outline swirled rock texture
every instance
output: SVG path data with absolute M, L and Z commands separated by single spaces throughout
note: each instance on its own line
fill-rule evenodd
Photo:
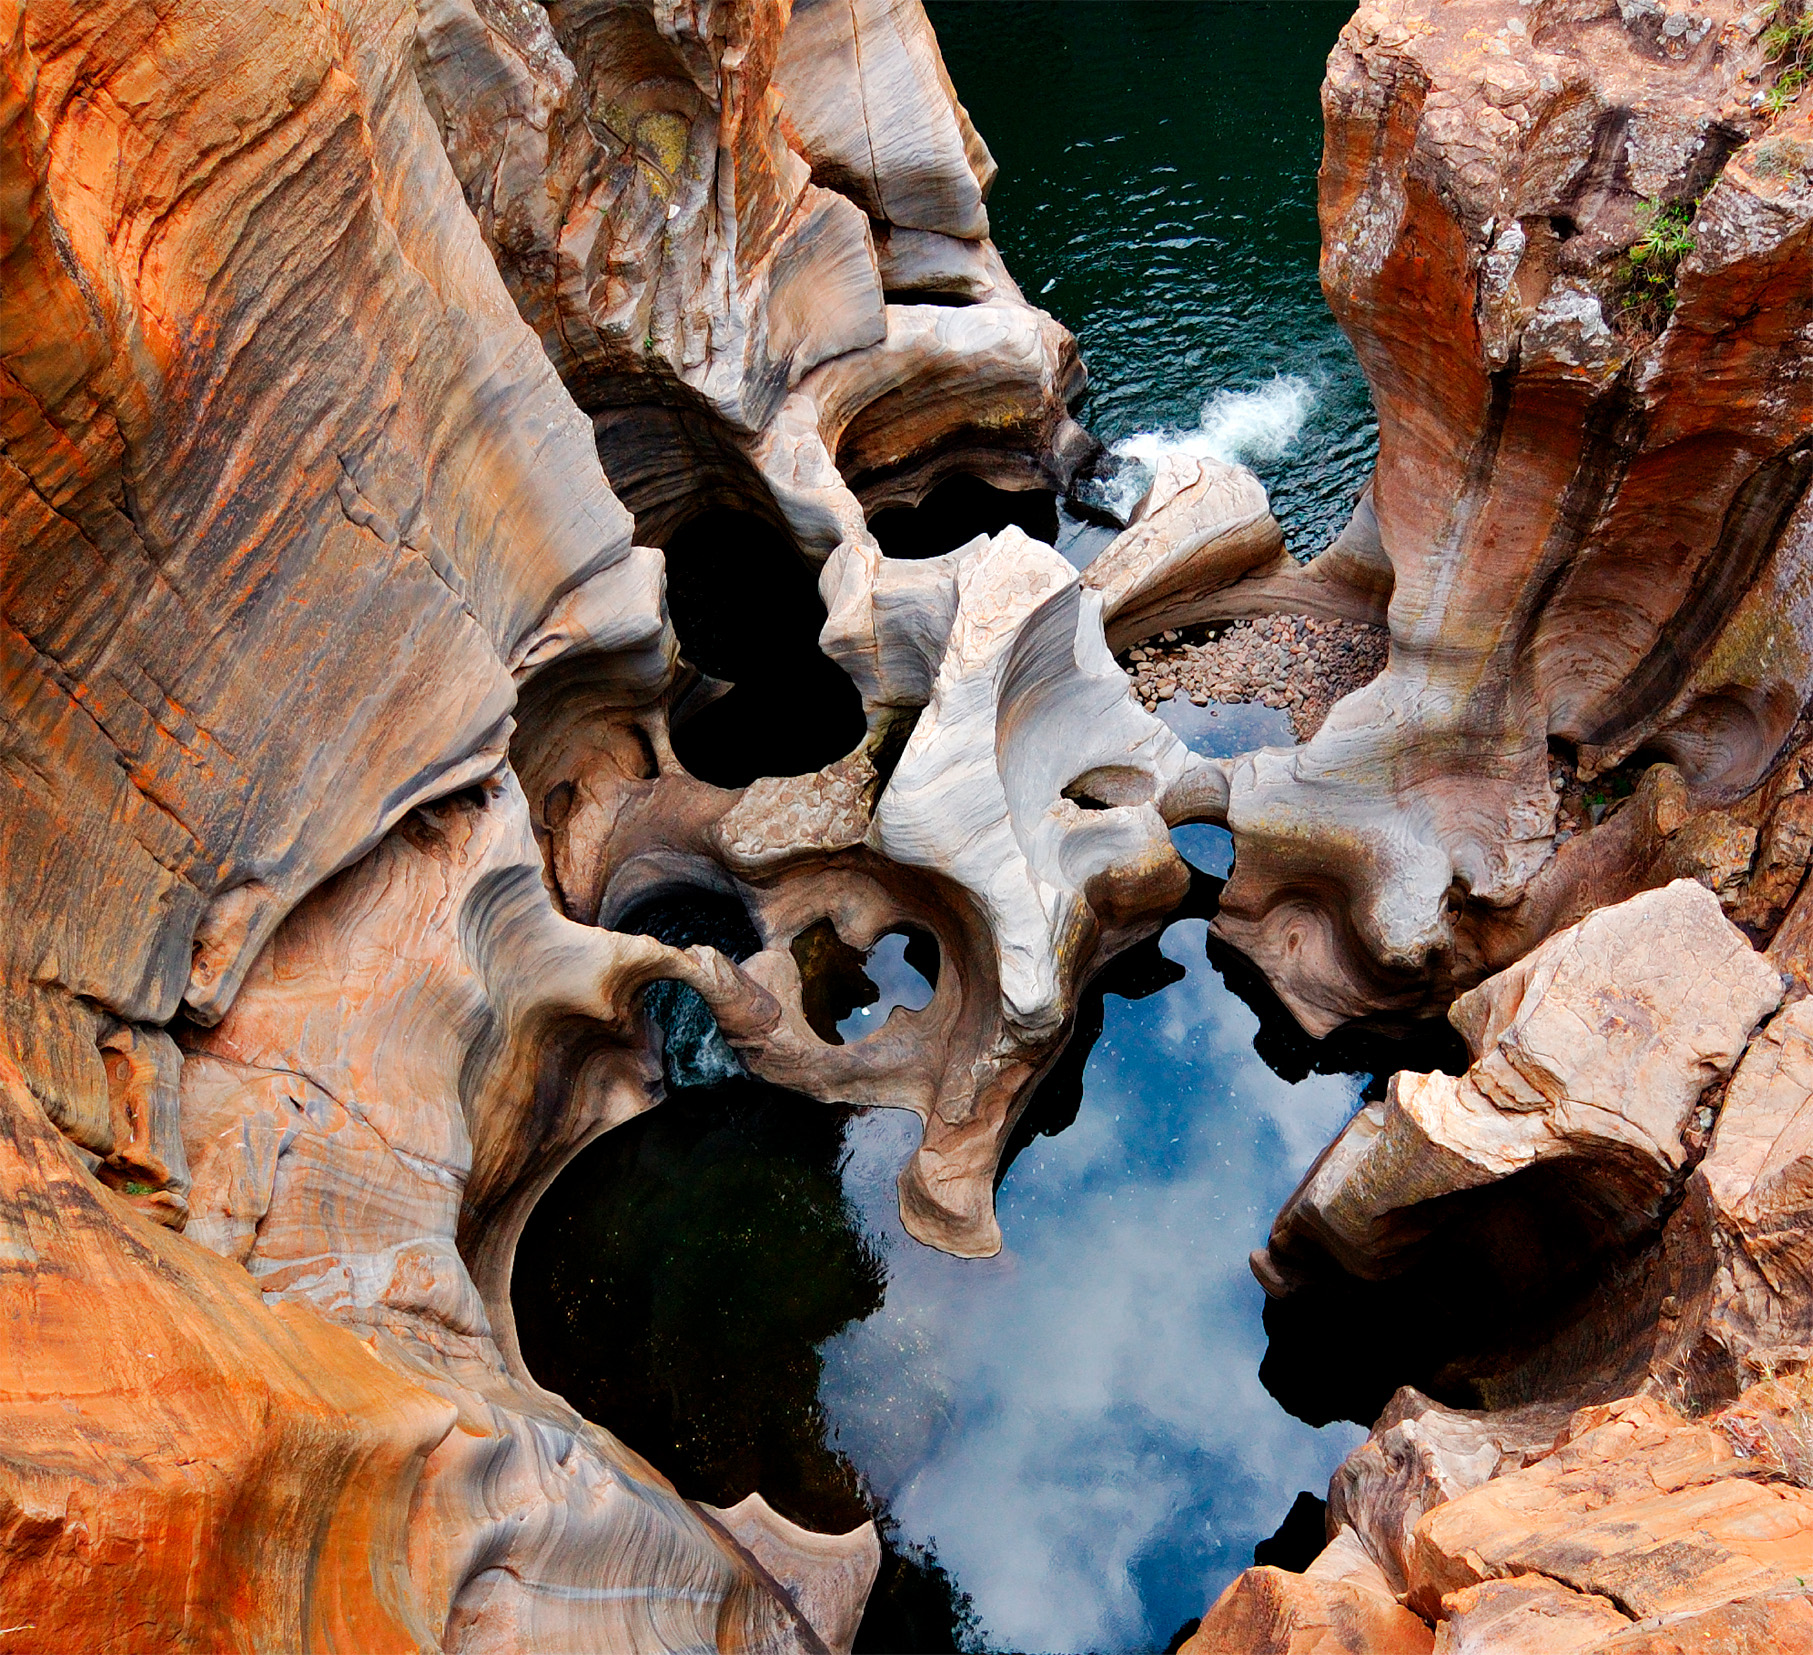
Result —
M 1222 810 L 1226 785 L 1131 698 L 1102 628 L 1140 579 L 1107 602 L 1052 551 L 1012 529 L 920 563 L 885 558 L 867 518 L 956 476 L 1003 489 L 1061 489 L 1094 445 L 1066 413 L 1084 383 L 1073 340 L 1020 295 L 986 236 L 991 160 L 954 96 L 917 3 L 356 1 L 168 7 L 3 0 L 0 15 L 0 1227 L 0 1623 L 39 1650 L 848 1650 L 879 1560 L 875 1531 L 811 1535 L 759 1498 L 710 1510 L 533 1381 L 517 1354 L 508 1298 L 515 1239 L 536 1196 L 588 1139 L 660 1101 L 663 1039 L 641 997 L 658 980 L 691 997 L 716 1056 L 823 1097 L 906 1104 L 927 1124 L 901 1193 L 915 1231 L 958 1252 L 993 1250 L 992 1175 L 1018 1109 L 1066 1037 L 1086 975 L 1157 925 L 1187 879 L 1166 824 Z M 726 506 L 779 537 L 809 655 L 857 710 L 846 749 L 814 772 L 719 788 L 687 772 L 670 738 L 727 687 L 681 656 L 656 548 Z M 798 940 L 828 925 L 860 950 L 901 924 L 934 938 L 943 965 L 934 1002 L 845 1047 L 812 1026 Z M 640 900 L 699 884 L 743 900 L 763 944 L 747 963 L 612 928 Z
M 1376 477 L 1339 567 L 1363 591 L 1377 562 L 1389 566 L 1390 664 L 1371 685 L 1340 703 L 1307 746 L 1235 762 L 1228 819 L 1240 851 L 1216 929 L 1254 958 L 1312 1033 L 1362 1014 L 1436 1005 L 1540 941 L 1569 892 L 1596 881 L 1592 905 L 1659 882 L 1648 847 L 1625 845 L 1598 865 L 1564 838 L 1553 759 L 1588 781 L 1640 754 L 1676 764 L 1699 806 L 1744 795 L 1769 769 L 1813 687 L 1807 603 L 1813 464 L 1813 130 L 1804 99 L 1773 115 L 1766 106 L 1765 10 L 1717 0 L 1671 12 L 1660 4 L 1388 0 L 1358 9 L 1329 60 L 1321 197 L 1323 289 L 1360 357 L 1380 419 Z M 1677 224 L 1691 248 L 1665 269 L 1629 255 L 1658 222 Z
M 521 799 L 503 766 L 517 684 L 558 658 L 603 652 L 622 683 L 658 685 L 673 665 L 656 553 L 636 549 L 582 418 L 508 295 L 453 177 L 414 75 L 411 8 L 196 6 L 163 23 L 146 8 L 47 6 L 0 11 L 0 404 L 5 674 L 4 939 L 7 1327 L 4 1620 L 42 1649 L 692 1647 L 725 1634 L 759 1648 L 816 1647 L 790 1595 L 648 1467 L 506 1367 L 468 1265 L 494 1289 L 507 1268 L 509 1214 L 571 1141 L 520 1119 L 543 1051 L 624 1016 L 651 963 L 722 996 L 723 968 L 553 924 Z M 446 837 L 414 810 L 476 790 L 516 824 L 505 855 L 435 855 Z M 603 1075 L 572 1088 L 571 1135 L 596 1128 L 626 1096 Z M 473 1053 L 505 1065 L 510 1105 L 488 1107 Z M 272 963 L 333 957 L 322 977 Z M 360 911 L 338 926 L 331 891 Z

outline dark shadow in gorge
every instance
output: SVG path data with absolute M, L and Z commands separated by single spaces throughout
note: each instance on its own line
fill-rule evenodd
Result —
M 956 549 L 979 535 L 994 535 L 1011 524 L 1048 545 L 1056 542 L 1059 527 L 1055 494 L 1040 490 L 1009 490 L 996 487 L 977 477 L 959 473 L 938 483 L 916 507 L 885 507 L 868 516 L 868 525 L 886 556 L 905 559 L 928 559 Z
M 1554 1163 L 1524 1172 L 1485 1191 L 1465 1192 L 1430 1203 L 1422 1214 L 1432 1233 L 1415 1247 L 1403 1271 L 1380 1282 L 1360 1281 L 1326 1262 L 1310 1261 L 1305 1284 L 1264 1308 L 1269 1346 L 1259 1376 L 1286 1411 L 1315 1426 L 1343 1418 L 1370 1427 L 1398 1387 L 1408 1384 L 1453 1407 L 1474 1408 L 1538 1400 L 1559 1385 L 1586 1395 L 1602 1377 L 1607 1394 L 1621 1394 L 1611 1376 L 1628 1368 L 1622 1333 L 1599 1340 L 1581 1332 L 1583 1305 L 1625 1300 L 1644 1279 L 1644 1245 L 1613 1234 L 1577 1168 Z M 1395 1071 L 1464 1073 L 1471 1055 L 1446 1018 L 1429 1019 L 1397 1034 L 1353 1025 L 1319 1041 L 1304 1032 L 1246 957 L 1211 936 L 1207 954 L 1228 985 L 1260 1018 L 1254 1049 L 1281 1078 L 1295 1082 L 1312 1073 L 1367 1073 L 1362 1102 L 1381 1100 Z M 1532 1354 L 1555 1346 L 1567 1340 L 1566 1373 L 1544 1374 Z M 1627 1318 L 1603 1310 L 1599 1319 L 1608 1330 Z
M 1326 1266 L 1285 1298 L 1268 1301 L 1263 1318 L 1270 1345 L 1259 1377 L 1285 1408 L 1313 1425 L 1343 1418 L 1370 1427 L 1400 1385 L 1410 1384 L 1444 1405 L 1465 1409 L 1500 1408 L 1565 1396 L 1572 1407 L 1629 1393 L 1642 1369 L 1639 1335 L 1655 1323 L 1652 1242 L 1619 1237 L 1594 1210 L 1589 1171 L 1549 1162 L 1529 1169 L 1485 1190 L 1461 1192 L 1427 1203 L 1419 1216 L 1432 1226 L 1402 1271 L 1382 1281 L 1365 1282 Z
M 1370 1426 L 1399 1385 L 1410 1383 L 1458 1406 L 1479 1406 L 1475 1376 L 1513 1359 L 1512 1341 L 1559 1317 L 1591 1287 L 1579 1263 L 1604 1245 L 1575 1202 L 1559 1208 L 1532 1184 L 1489 1212 L 1475 1215 L 1464 1205 L 1439 1242 L 1422 1249 L 1430 1261 L 1403 1281 L 1369 1285 L 1330 1270 L 1288 1300 L 1267 1302 L 1264 1324 L 1270 1344 L 1260 1372 L 1266 1388 L 1285 1409 L 1313 1426 L 1345 1418 Z M 1226 985 L 1259 1019 L 1253 1049 L 1281 1079 L 1297 1084 L 1311 1074 L 1363 1074 L 1362 1103 L 1382 1099 L 1391 1076 L 1401 1070 L 1463 1072 L 1470 1060 L 1466 1045 L 1445 1019 L 1430 1019 L 1399 1033 L 1354 1026 L 1320 1039 L 1309 1036 L 1246 957 L 1210 934 L 1206 955 Z M 1183 978 L 1183 968 L 1162 953 L 1156 935 L 1118 956 L 1089 983 L 1080 1001 L 1072 1038 L 1014 1126 L 997 1174 L 997 1188 L 1033 1138 L 1061 1133 L 1078 1119 L 1088 1061 L 1102 1030 L 1107 995 L 1140 1000 Z M 1165 922 L 1214 918 L 1225 881 L 1193 868 L 1190 892 Z M 1445 1307 L 1439 1317 L 1427 1315 L 1431 1303 Z
M 517 1252 L 512 1298 L 524 1360 L 537 1379 L 650 1459 L 690 1498 L 726 1506 L 757 1490 L 783 1515 L 810 1528 L 839 1533 L 876 1517 L 884 1539 L 882 1566 L 855 1646 L 859 1652 L 955 1652 L 972 1621 L 966 1598 L 930 1552 L 901 1541 L 847 1459 L 826 1444 L 827 1425 L 818 1399 L 822 1342 L 883 1303 L 884 1268 L 844 1198 L 839 1176 L 845 1111 L 748 1078 L 674 1091 L 660 1107 L 599 1139 L 563 1172 L 532 1213 Z
M 1227 986 L 1260 1021 L 1252 1042 L 1255 1052 L 1278 1077 L 1294 1084 L 1313 1074 L 1366 1074 L 1363 1102 L 1382 1097 L 1391 1075 L 1401 1069 L 1462 1073 L 1469 1062 L 1466 1046 L 1445 1019 L 1429 1019 L 1400 1034 L 1350 1026 L 1319 1040 L 1308 1035 L 1247 957 L 1210 934 L 1206 946 L 1207 958 Z M 1090 981 L 1080 998 L 1072 1035 L 1012 1130 L 996 1176 L 997 1189 L 1015 1159 L 1035 1137 L 1055 1135 L 1075 1122 L 1082 1103 L 1085 1070 L 1103 1026 L 1105 997 L 1112 994 L 1131 1000 L 1143 999 L 1181 979 L 1184 969 L 1165 956 L 1158 945 L 1163 930 L 1184 919 L 1214 920 L 1225 880 L 1192 867 L 1190 890 L 1153 936 L 1119 955 Z
M 714 700 L 695 690 L 696 712 L 683 711 L 673 730 L 674 753 L 691 774 L 721 787 L 742 787 L 759 777 L 808 774 L 852 751 L 863 739 L 866 725 L 855 683 L 817 646 L 826 617 L 813 570 L 775 526 L 751 514 L 721 507 L 705 512 L 674 532 L 665 549 L 668 606 L 684 658 L 709 677 L 732 686 Z
M 538 1379 L 656 1463 L 688 1497 L 729 1505 L 758 1488 L 783 1515 L 812 1527 L 846 1531 L 871 1515 L 848 1463 L 822 1447 L 816 1345 L 883 1302 L 883 1266 L 846 1213 L 837 1174 L 844 1112 L 744 1077 L 674 1092 L 658 1109 L 602 1137 L 575 1160 L 537 1205 L 519 1246 L 511 1294 L 524 1358 Z
M 843 1127 L 851 1113 L 742 1075 L 702 1085 L 673 1085 L 673 1077 L 702 1069 L 688 989 L 648 1007 L 663 1030 L 670 1095 L 658 1108 L 601 1137 L 565 1169 L 534 1209 L 517 1249 L 511 1297 L 523 1358 L 536 1378 L 652 1460 L 687 1497 L 722 1507 L 757 1489 L 783 1515 L 810 1528 L 840 1533 L 874 1517 L 884 1539 L 881 1568 L 855 1646 L 857 1651 L 955 1653 L 974 1628 L 968 1601 L 931 1552 L 901 1539 L 848 1460 L 829 1446 L 819 1392 L 822 1342 L 881 1307 L 884 1267 L 845 1198 L 840 1178 Z M 680 946 L 706 942 L 741 961 L 760 941 L 740 902 L 722 893 L 688 888 L 655 896 L 624 915 L 617 926 Z

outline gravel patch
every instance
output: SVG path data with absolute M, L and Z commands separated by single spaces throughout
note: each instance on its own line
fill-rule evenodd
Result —
M 1159 703 L 1179 696 L 1196 704 L 1256 702 L 1287 711 L 1298 742 L 1309 740 L 1321 726 L 1334 702 L 1371 681 L 1386 665 L 1388 633 L 1385 628 L 1343 621 L 1281 615 L 1214 628 L 1169 631 L 1127 651 L 1120 661 L 1147 711 L 1155 711 Z

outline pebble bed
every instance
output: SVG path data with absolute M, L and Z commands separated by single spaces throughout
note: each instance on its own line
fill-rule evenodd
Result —
M 1145 708 L 1153 712 L 1161 702 L 1182 696 L 1195 704 L 1255 702 L 1287 711 L 1297 741 L 1308 741 L 1320 727 L 1335 701 L 1370 682 L 1386 665 L 1388 634 L 1383 627 L 1303 616 L 1281 615 L 1214 628 L 1167 632 L 1127 651 L 1121 662 Z

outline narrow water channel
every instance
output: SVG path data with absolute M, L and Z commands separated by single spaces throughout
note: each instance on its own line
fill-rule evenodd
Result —
M 676 1087 L 664 1105 L 589 1148 L 542 1199 L 519 1248 L 514 1293 L 524 1354 L 536 1376 L 653 1460 L 691 1497 L 727 1505 L 756 1487 L 790 1518 L 828 1530 L 879 1518 L 887 1556 L 857 1648 L 900 1655 L 956 1649 L 1070 1654 L 1164 1650 L 1361 1436 L 1351 1423 L 1314 1428 L 1290 1416 L 1261 1383 L 1263 1300 L 1246 1260 L 1306 1166 L 1388 1070 L 1451 1055 L 1364 1039 L 1310 1043 L 1243 966 L 1206 935 L 1232 846 L 1220 829 L 1189 828 L 1175 838 L 1199 877 L 1162 935 L 1114 963 L 1086 999 L 1072 1046 L 1029 1110 L 997 1198 L 1005 1246 L 995 1260 L 951 1260 L 900 1231 L 893 1179 L 917 1137 L 909 1114 L 828 1108 L 744 1078 Z M 935 0 L 928 5 L 954 81 L 1002 168 L 989 208 L 997 240 L 1023 288 L 1077 332 L 1093 381 L 1083 417 L 1105 439 L 1136 455 L 1173 443 L 1248 462 L 1265 478 L 1294 551 L 1310 555 L 1338 531 L 1370 466 L 1375 438 L 1365 388 L 1317 288 L 1315 202 L 1321 65 L 1351 3 L 1154 0 L 1135 6 L 1020 0 Z M 1230 752 L 1291 739 L 1281 712 L 1183 705 L 1166 713 L 1201 752 Z M 658 935 L 747 950 L 746 923 L 707 906 L 648 917 Z M 912 950 L 901 946 L 870 964 L 886 1005 L 918 1003 Z M 837 1024 L 847 1040 L 863 1032 L 859 1007 Z

